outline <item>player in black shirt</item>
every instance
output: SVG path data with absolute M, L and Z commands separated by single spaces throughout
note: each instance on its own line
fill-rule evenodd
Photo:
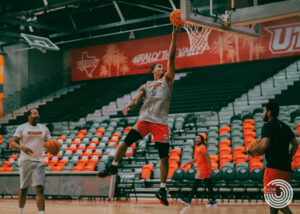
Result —
M 274 103 L 268 103 L 264 108 L 263 116 L 263 120 L 267 123 L 263 125 L 262 132 L 262 138 L 261 142 L 251 149 L 246 152 L 249 154 L 256 154 L 261 155 L 265 154 L 267 164 L 264 175 L 264 186 L 265 194 L 272 193 L 270 192 L 275 189 L 271 186 L 272 190 L 270 188 L 267 184 L 271 181 L 275 179 L 281 179 L 289 182 L 291 177 L 291 163 L 292 159 L 296 152 L 298 147 L 298 142 L 294 134 L 288 125 L 277 119 L 279 112 L 279 108 L 278 104 Z M 288 214 L 292 213 L 288 206 L 280 210 L 284 213 Z M 277 214 L 279 210 L 277 209 L 270 207 L 270 214 Z M 288 150 L 291 143 L 292 145 L 291 151 Z M 278 188 L 275 193 L 278 194 Z

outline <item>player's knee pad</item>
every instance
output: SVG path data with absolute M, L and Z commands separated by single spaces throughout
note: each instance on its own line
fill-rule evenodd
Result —
M 169 158 L 169 148 L 170 144 L 168 143 L 155 142 L 155 145 L 158 150 L 160 159 L 165 158 Z
M 141 134 L 136 130 L 135 129 L 131 129 L 126 137 L 124 141 L 127 146 L 131 146 L 132 144 L 138 140 L 142 139 L 143 138 Z

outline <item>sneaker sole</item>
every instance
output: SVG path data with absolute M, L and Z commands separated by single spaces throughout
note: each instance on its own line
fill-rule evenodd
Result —
M 167 204 L 163 203 L 161 199 L 159 199 L 161 198 L 157 196 L 157 193 L 155 193 L 156 198 L 160 201 L 161 204 L 165 206 L 169 206 L 169 204 Z
M 165 206 L 169 206 L 169 204 L 165 204 L 161 201 L 163 200 L 159 200 L 161 204 Z

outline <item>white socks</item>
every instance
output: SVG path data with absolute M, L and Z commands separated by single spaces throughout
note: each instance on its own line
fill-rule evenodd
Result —
M 166 188 L 166 183 L 161 183 L 160 186 L 160 188 Z
M 24 214 L 24 208 L 19 208 L 19 214 Z M 45 214 L 45 211 L 39 211 L 38 214 Z
M 118 166 L 119 163 L 114 161 L 112 163 L 113 166 Z

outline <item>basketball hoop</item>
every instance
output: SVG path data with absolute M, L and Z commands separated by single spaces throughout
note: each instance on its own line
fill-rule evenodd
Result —
M 184 24 L 183 27 L 186 31 L 187 32 L 190 44 L 190 52 L 199 53 L 199 54 L 203 54 L 205 51 L 210 49 L 208 42 L 208 38 L 212 30 L 212 28 L 201 26 L 188 24 Z

